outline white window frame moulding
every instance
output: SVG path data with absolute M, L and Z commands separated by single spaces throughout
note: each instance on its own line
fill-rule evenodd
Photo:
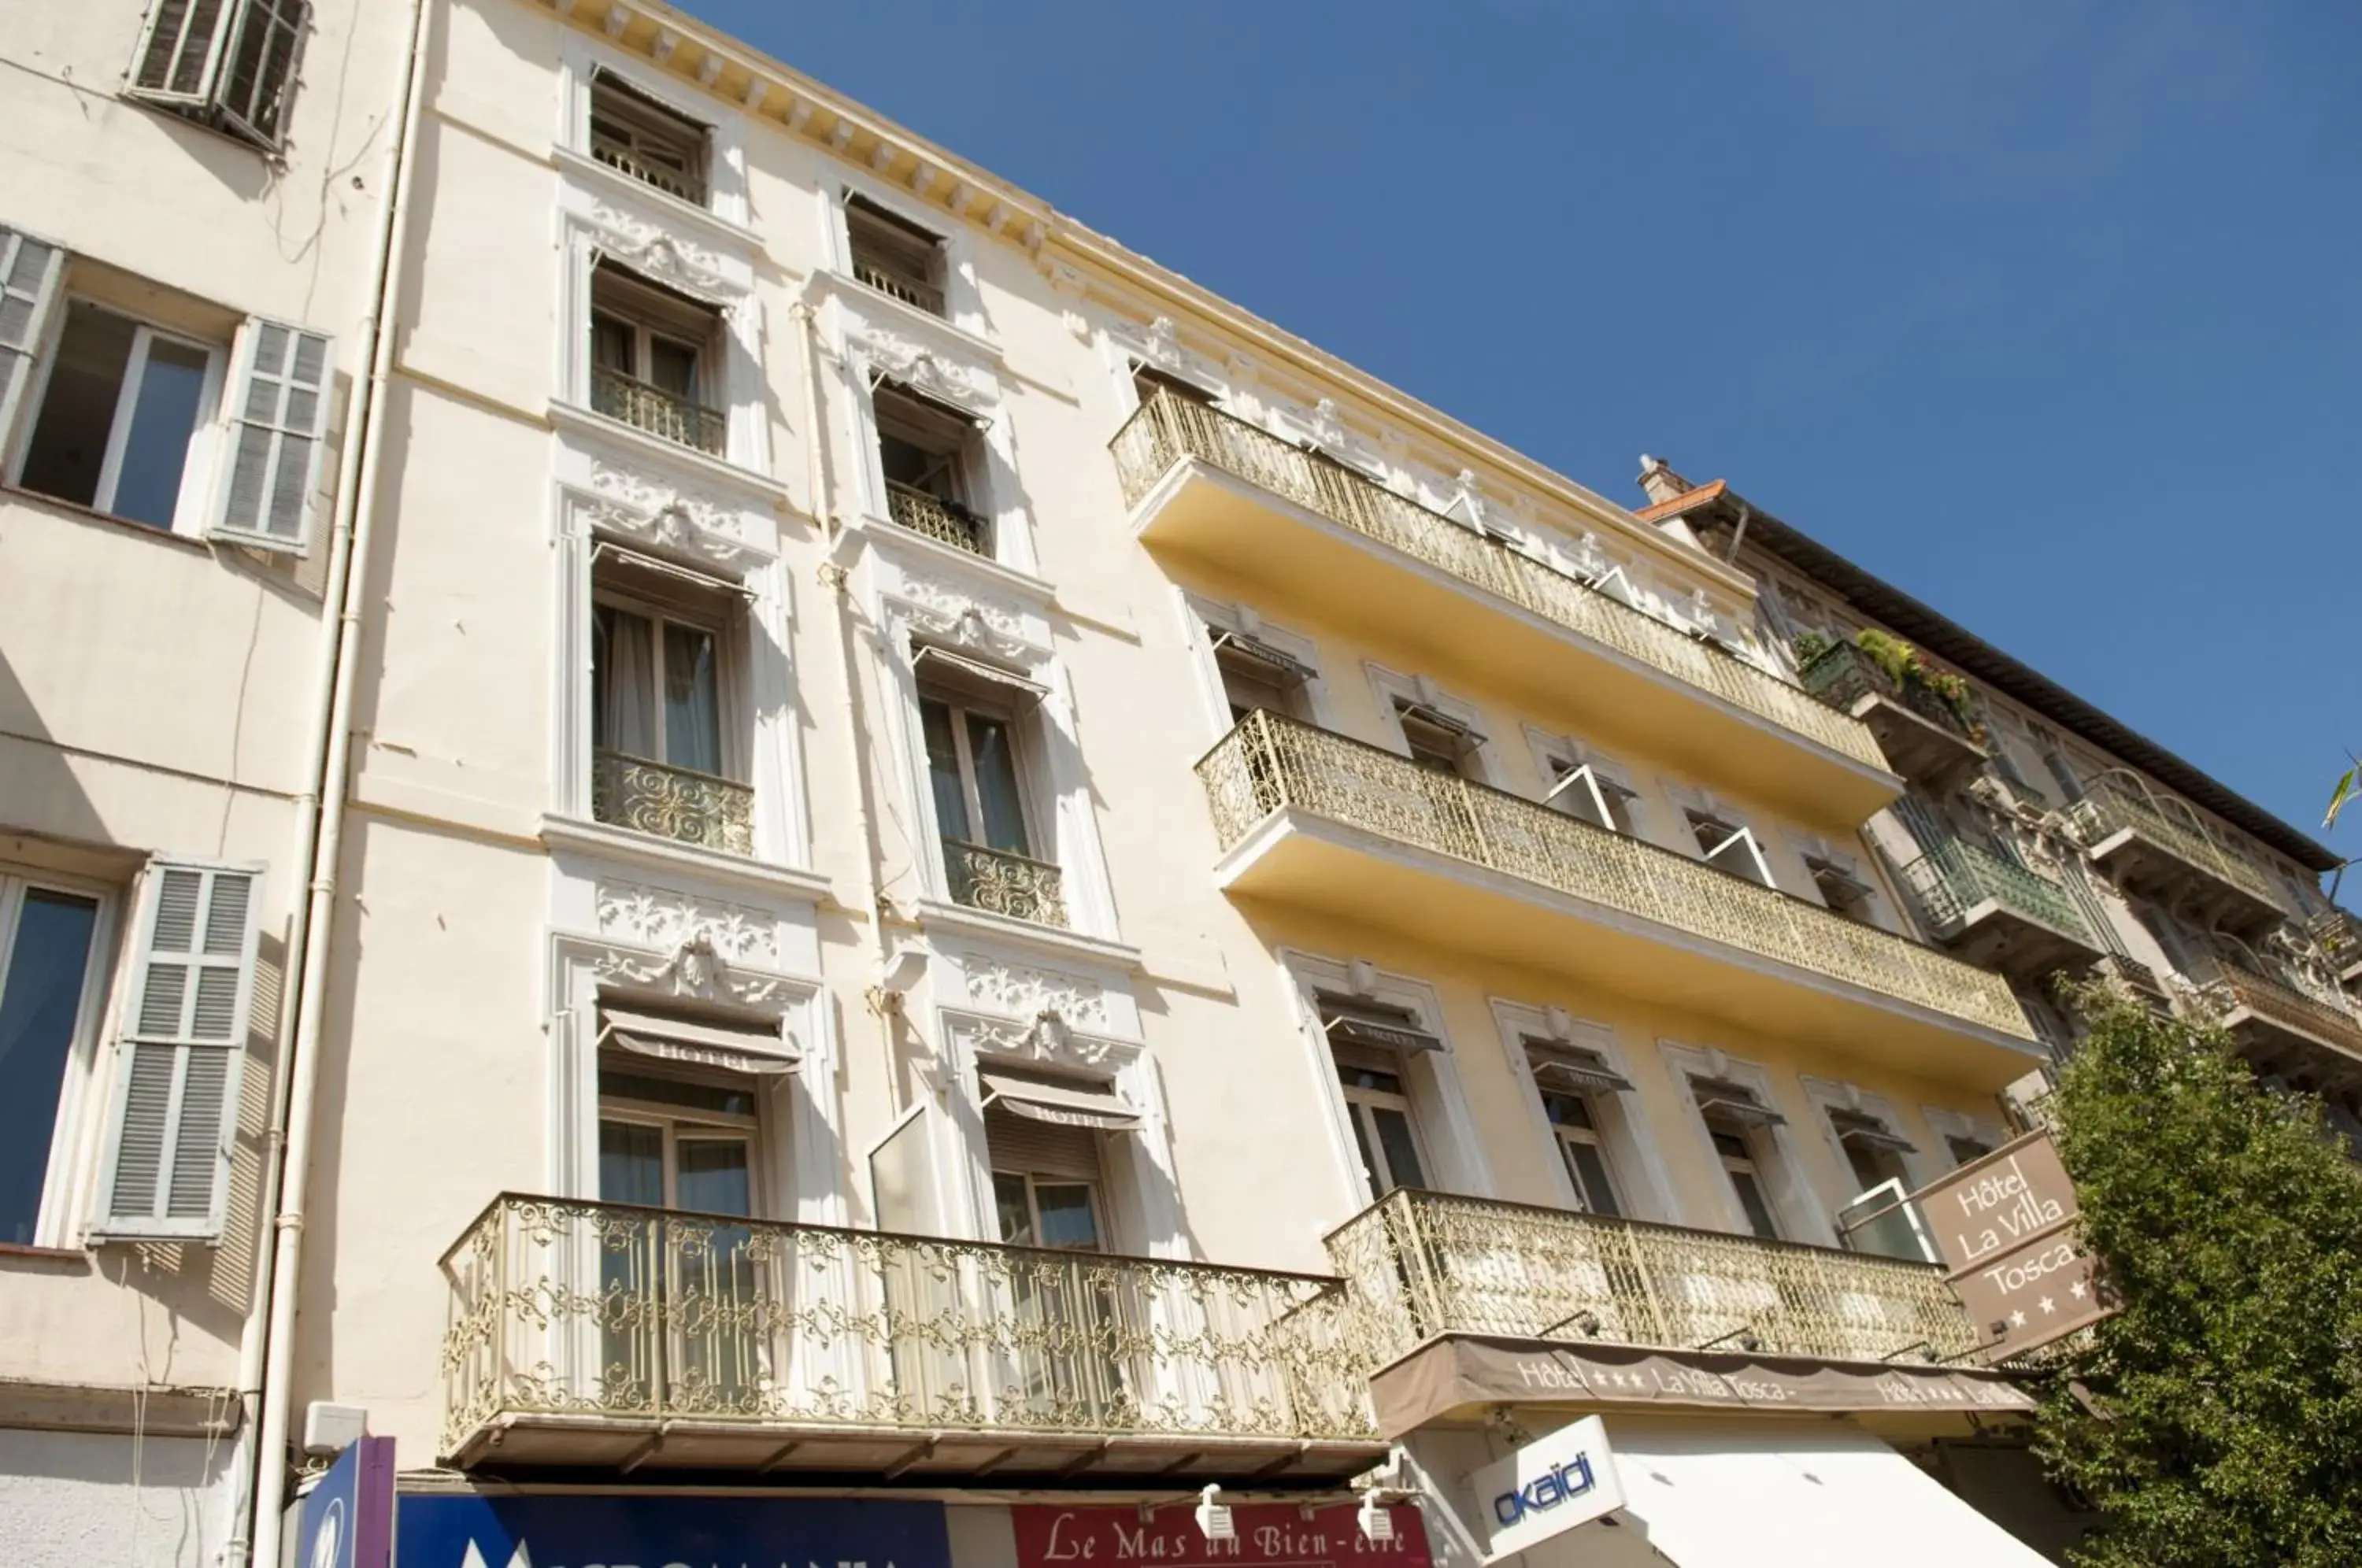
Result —
M 834 360 L 838 396 L 850 414 L 843 426 L 851 449 L 838 448 L 844 471 L 858 479 L 853 525 L 881 534 L 908 534 L 890 520 L 873 394 L 874 380 L 891 379 L 979 419 L 983 472 L 977 476 L 982 494 L 974 509 L 990 521 L 994 556 L 972 557 L 1038 582 L 1038 565 L 1031 513 L 1018 465 L 1014 435 L 995 360 L 940 334 L 932 342 L 912 332 L 903 318 L 868 311 L 869 300 L 855 301 L 845 288 L 833 290 L 822 307 L 825 336 Z
M 942 1167 L 960 1173 L 952 1206 L 953 1220 L 972 1240 L 997 1241 L 990 1162 L 978 1073 L 997 1066 L 1028 1066 L 1107 1082 L 1145 1117 L 1140 1131 L 1103 1143 L 1102 1187 L 1109 1250 L 1177 1260 L 1192 1256 L 1183 1224 L 1167 1109 L 1159 1073 L 1142 1036 L 1137 1001 L 1119 967 L 1048 961 L 1011 945 L 954 936 L 928 943 L 926 979 L 934 1059 L 930 1089 L 944 1115 L 935 1125 L 948 1142 Z
M 1420 1030 L 1443 1043 L 1440 1050 L 1418 1052 L 1405 1060 L 1403 1076 L 1418 1118 L 1431 1185 L 1451 1192 L 1479 1198 L 1497 1198 L 1498 1190 L 1462 1078 L 1459 1062 L 1439 994 L 1429 982 L 1383 970 L 1370 960 L 1334 958 L 1285 947 L 1278 954 L 1281 979 L 1327 1119 L 1340 1188 L 1352 1206 L 1344 1215 L 1312 1215 L 1321 1234 L 1374 1202 L 1354 1139 L 1352 1120 L 1330 1042 L 1320 1021 L 1318 993 L 1325 990 L 1409 1010 Z
M 871 609 L 869 649 L 884 709 L 882 728 L 913 851 L 920 921 L 949 929 L 984 924 L 1034 950 L 1098 957 L 1120 952 L 1128 966 L 1137 967 L 1138 954 L 1122 945 L 1076 719 L 1071 681 L 1053 646 L 1048 604 L 1006 590 L 1001 574 L 962 569 L 975 563 L 955 549 L 939 558 L 889 547 L 864 552 L 861 591 Z M 1058 866 L 1070 925 L 1063 930 L 996 917 L 953 902 L 940 852 L 942 837 L 930 783 L 911 649 L 913 636 L 984 658 L 1044 689 L 1019 738 L 1024 784 L 1033 792 L 1033 820 L 1048 835 L 1039 857 Z
M 1896 934 L 1911 934 L 1898 915 L 1903 906 L 1888 879 L 1882 857 L 1860 844 L 1847 845 L 1796 828 L 1783 829 L 1788 849 L 1804 874 L 1804 882 L 1813 888 L 1813 899 L 1828 908 L 1812 872 L 1811 861 L 1818 858 L 1846 872 L 1870 891 L 1872 925 Z
M 1628 1056 L 1611 1024 L 1568 1015 L 1565 1010 L 1494 996 L 1487 999 L 1504 1055 L 1535 1135 L 1547 1154 L 1547 1165 L 1559 1206 L 1571 1209 L 1582 1208 L 1532 1073 L 1526 1038 L 1557 1039 L 1597 1052 L 1611 1070 L 1633 1080 Z M 1591 1096 L 1592 1107 L 1600 1113 L 1601 1150 L 1629 1218 L 1668 1223 L 1678 1222 L 1672 1190 L 1636 1079 L 1633 1090 Z
M 558 281 L 552 415 L 557 422 L 623 433 L 621 438 L 654 449 L 675 447 L 688 462 L 709 470 L 736 469 L 769 492 L 780 490 L 772 469 L 768 388 L 763 367 L 764 312 L 756 295 L 751 248 L 715 246 L 703 235 L 691 236 L 676 209 L 686 206 L 633 181 L 588 180 L 562 165 L 558 171 Z M 650 436 L 591 410 L 590 316 L 592 272 L 602 257 L 719 310 L 723 323 L 720 405 L 728 422 L 724 454 L 719 457 Z
M 1312 672 L 1302 684 L 1313 724 L 1333 730 L 1339 727 L 1320 665 L 1319 646 L 1313 638 L 1265 621 L 1253 607 L 1243 602 L 1223 602 L 1177 586 L 1172 591 L 1184 642 L 1189 652 L 1198 690 L 1210 729 L 1205 744 L 1209 748 L 1233 727 L 1226 689 L 1209 630 L 1253 637 L 1290 655 Z
M 1484 739 L 1464 755 L 1473 760 L 1473 782 L 1502 788 L 1493 750 L 1497 743 L 1485 723 L 1483 710 L 1476 704 L 1445 691 L 1429 677 L 1396 670 L 1374 660 L 1363 661 L 1379 716 L 1384 745 L 1405 758 L 1412 755 L 1409 742 L 1400 722 L 1399 703 L 1428 707 L 1457 720 Z
M 819 231 L 823 236 L 828 268 L 842 297 L 880 306 L 879 315 L 900 325 L 916 318 L 938 327 L 949 327 L 969 342 L 990 346 L 991 329 L 977 277 L 974 235 L 967 222 L 950 211 L 913 198 L 909 191 L 861 172 L 847 163 L 823 168 L 814 193 L 822 204 Z M 947 316 L 942 318 L 868 287 L 855 277 L 849 229 L 844 213 L 848 195 L 860 196 L 914 226 L 937 236 L 944 251 L 944 290 Z
M 662 209 L 682 217 L 694 214 L 715 237 L 737 241 L 750 257 L 761 253 L 762 240 L 752 228 L 747 190 L 745 116 L 712 94 L 694 93 L 643 59 L 624 52 L 577 29 L 561 29 L 559 112 L 556 143 L 561 171 L 585 178 L 621 182 L 621 188 L 646 192 Z M 709 128 L 706 182 L 711 206 L 701 207 L 598 162 L 590 157 L 590 129 L 592 77 L 602 69 L 687 119 Z
M 1915 1153 L 1898 1154 L 1906 1172 L 1906 1190 L 1915 1190 L 1949 1165 L 1947 1157 L 1943 1165 L 1901 1115 L 1899 1107 L 1887 1097 L 1848 1081 L 1799 1074 L 1799 1080 L 1835 1163 L 1834 1169 L 1841 1184 L 1850 1183 L 1854 1174 L 1838 1129 L 1830 1115 L 1833 1110 L 1851 1110 L 1876 1117 L 1893 1132 L 1915 1143 Z M 1830 1202 L 1832 1210 L 1860 1194 L 1849 1191 Z
M 1659 813 L 1651 810 L 1651 801 L 1630 767 L 1575 734 L 1551 731 L 1529 722 L 1521 724 L 1535 767 L 1539 788 L 1536 801 L 1542 801 L 1556 783 L 1556 768 L 1562 764 L 1568 768 L 1589 767 L 1599 779 L 1613 784 L 1625 792 L 1628 809 L 1640 842 L 1655 843 L 1654 828 Z
M 561 431 L 554 446 L 553 585 L 557 646 L 552 666 L 551 815 L 594 827 L 590 811 L 592 557 L 600 542 L 609 541 L 740 584 L 748 597 L 738 643 L 746 652 L 733 705 L 745 719 L 746 780 L 755 790 L 755 861 L 767 866 L 809 868 L 811 845 L 807 768 L 794 701 L 800 677 L 794 659 L 792 578 L 780 557 L 781 515 L 775 506 L 752 504 L 757 491 L 734 495 L 692 468 L 668 473 L 638 445 L 609 441 L 603 422 L 598 430 Z
M 769 1150 L 764 1212 L 770 1218 L 837 1227 L 850 1223 L 838 1038 L 834 1016 L 817 973 L 795 974 L 759 960 L 812 944 L 789 944 L 787 920 L 764 937 L 765 913 L 677 889 L 638 888 L 630 895 L 602 884 L 596 894 L 601 933 L 553 929 L 549 937 L 548 1178 L 553 1193 L 594 1201 L 599 1194 L 598 1008 L 602 998 L 660 1007 L 686 1002 L 776 1019 L 802 1055 L 800 1067 L 767 1091 L 766 1125 L 774 1140 L 785 1133 L 786 1158 Z
M 1954 1169 L 1961 1163 L 1953 1158 L 1948 1141 L 1955 1136 L 1977 1140 L 1991 1149 L 1999 1147 L 2012 1137 L 1999 1118 L 1981 1118 L 1946 1108 L 1924 1104 L 1919 1108 L 1923 1122 L 1941 1146 L 1924 1151 L 1930 1161 L 1937 1162 L 1937 1174 Z
M 1772 1076 L 1760 1065 L 1733 1057 L 1719 1048 L 1661 1039 L 1657 1043 L 1709 1188 L 1716 1213 L 1697 1219 L 1707 1227 L 1744 1237 L 1754 1233 L 1722 1168 L 1699 1107 L 1693 1081 L 1695 1077 L 1723 1077 L 1751 1089 L 1764 1108 L 1788 1114 L 1773 1091 Z M 1833 1248 L 1838 1245 L 1832 1217 L 1800 1157 L 1794 1136 L 1795 1123 L 1792 1116 L 1782 1124 L 1760 1130 L 1777 1163 L 1758 1161 L 1766 1199 L 1783 1226 L 1784 1239 Z

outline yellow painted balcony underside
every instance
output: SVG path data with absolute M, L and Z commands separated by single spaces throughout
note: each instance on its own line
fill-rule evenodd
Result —
M 1201 560 L 1267 594 L 1260 607 L 1276 620 L 1299 608 L 1309 618 L 1415 654 L 1421 667 L 1513 696 L 1598 740 L 1667 759 L 1703 779 L 1737 785 L 1810 823 L 1852 828 L 1902 792 L 1868 726 L 1783 680 L 1543 563 L 1440 515 L 1324 456 L 1305 451 L 1213 408 L 1160 392 L 1117 434 L 1111 449 L 1142 538 L 1153 547 Z
M 1938 952 L 1639 840 L 1265 711 L 1246 719 L 1198 764 L 1224 853 L 1224 884 L 1237 893 L 1396 931 L 1447 951 L 1475 954 L 1571 976 L 1615 994 L 1650 999 L 1984 1091 L 2000 1088 L 2037 1064 L 2032 1031 L 2004 979 Z

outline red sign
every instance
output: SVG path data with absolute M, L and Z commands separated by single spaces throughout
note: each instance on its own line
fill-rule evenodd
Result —
M 1330 1505 L 1305 1509 L 1295 1505 L 1234 1505 L 1235 1540 L 1206 1540 L 1194 1518 L 1194 1502 L 1178 1499 L 1157 1507 L 1147 1519 L 1136 1507 L 1020 1506 L 1010 1508 L 1019 1568 L 1432 1568 L 1419 1510 L 1414 1506 L 1389 1507 L 1395 1532 L 1392 1541 L 1366 1540 L 1357 1523 L 1355 1504 Z

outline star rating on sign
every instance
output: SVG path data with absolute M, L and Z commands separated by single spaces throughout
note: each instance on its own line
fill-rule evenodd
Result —
M 2046 1296 L 2040 1299 L 2038 1304 L 2041 1311 L 2046 1315 L 2054 1315 L 2056 1309 L 2054 1297 Z
M 2071 1283 L 2070 1287 L 2070 1293 L 2075 1298 L 2080 1300 L 2087 1297 L 2087 1284 L 2080 1279 Z
M 2013 1311 L 2010 1315 L 2013 1326 L 2019 1328 L 2025 1328 L 2028 1321 L 2026 1313 L 2021 1309 Z

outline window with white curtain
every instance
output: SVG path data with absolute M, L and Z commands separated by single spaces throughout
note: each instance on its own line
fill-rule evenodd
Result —
M 603 600 L 595 605 L 593 624 L 593 741 L 598 747 L 641 759 L 719 777 L 723 770 L 719 658 L 720 636 L 713 628 L 678 619 L 653 609 Z

